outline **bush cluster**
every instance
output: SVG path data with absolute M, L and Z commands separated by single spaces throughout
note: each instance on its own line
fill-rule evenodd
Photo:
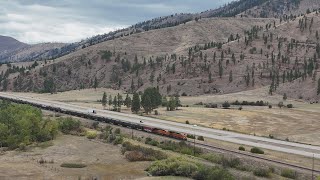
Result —
M 297 175 L 295 171 L 289 169 L 285 169 L 281 171 L 281 176 L 288 178 L 295 179 Z
M 151 137 L 147 137 L 145 141 L 145 145 L 146 144 L 154 146 L 158 146 L 159 144 L 159 142 L 150 138 Z
M 240 146 L 239 149 L 241 151 L 245 151 L 245 148 L 242 146 Z
M 202 154 L 202 149 L 197 147 L 194 148 L 192 145 L 190 145 L 183 141 L 176 143 L 178 142 L 170 141 L 163 141 L 165 142 L 161 142 L 158 147 L 159 147 L 165 150 L 169 150 L 180 153 L 189 155 L 193 155 L 195 154 L 196 156 Z
M 122 148 L 121 150 L 122 152 L 129 161 L 150 161 L 166 159 L 167 157 L 168 156 L 164 153 L 158 150 L 155 150 L 151 148 L 148 148 L 137 145 L 133 145 L 132 143 L 125 141 L 127 142 L 122 143 Z
M 60 165 L 60 167 L 71 168 L 83 168 L 87 166 L 84 164 L 69 163 L 68 163 L 64 163 Z
M 204 107 L 209 108 L 218 108 L 218 105 L 217 104 L 209 103 L 204 105 L 206 106 Z
M 230 104 L 235 105 L 250 106 L 268 106 L 268 103 L 261 100 L 261 101 L 252 102 L 244 101 L 240 102 L 237 100 L 234 102 Z
M 200 180 L 210 180 L 214 179 L 225 180 L 233 180 L 234 178 L 228 171 L 222 168 L 216 166 L 214 167 L 209 167 L 202 165 L 200 165 L 182 158 L 171 158 L 163 160 L 154 162 L 147 170 L 151 175 L 158 176 L 177 176 L 192 177 L 193 179 Z
M 82 123 L 78 120 L 74 120 L 73 118 L 69 117 L 65 118 L 58 118 L 59 130 L 65 134 L 80 135 L 82 135 L 85 131 L 81 124 Z
M 264 168 L 256 168 L 253 172 L 253 173 L 255 176 L 264 177 L 270 177 L 271 172 L 270 169 Z
M 19 147 L 23 150 L 29 145 L 34 142 L 43 142 L 48 141 L 54 139 L 58 132 L 58 125 L 56 121 L 52 121 L 49 119 L 45 119 L 44 120 L 40 109 L 35 108 L 28 105 L 20 105 L 7 102 L 3 101 L 0 101 L 0 143 L 2 147 L 7 147 L 10 149 L 14 149 Z
M 252 153 L 259 154 L 264 154 L 264 151 L 261 149 L 256 147 L 252 147 L 254 148 L 251 148 L 250 152 Z
M 97 136 L 97 132 L 95 131 L 87 131 L 86 136 L 88 139 L 95 139 Z

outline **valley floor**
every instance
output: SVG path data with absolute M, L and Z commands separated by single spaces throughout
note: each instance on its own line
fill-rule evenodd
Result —
M 266 89 L 263 88 L 254 90 L 224 95 L 211 95 L 192 97 L 181 97 L 180 100 L 184 106 L 188 105 L 190 107 L 182 107 L 177 111 L 166 111 L 166 108 L 158 108 L 160 115 L 150 115 L 150 116 L 166 120 L 180 122 L 184 123 L 188 120 L 192 124 L 196 124 L 207 127 L 211 127 L 217 129 L 225 129 L 246 134 L 269 137 L 270 135 L 277 139 L 286 140 L 307 144 L 320 145 L 320 123 L 319 119 L 320 115 L 320 104 L 309 104 L 301 100 L 287 99 L 283 104 L 293 104 L 293 109 L 284 108 L 280 109 L 276 105 L 283 100 L 281 95 L 268 96 Z M 107 92 L 108 96 L 110 95 L 114 96 L 121 92 L 108 89 L 88 89 L 79 91 L 71 91 L 54 94 L 19 93 L 22 96 L 63 102 L 90 108 L 104 109 L 98 101 L 102 98 L 103 92 Z M 204 108 L 203 106 L 197 106 L 193 104 L 200 103 L 214 103 L 221 104 L 226 101 L 232 102 L 237 101 L 266 101 L 274 107 L 270 109 L 266 106 L 261 107 L 253 106 L 242 106 L 243 110 L 238 110 L 239 106 L 235 106 L 228 110 L 219 108 L 215 109 Z M 123 113 L 131 113 L 130 109 L 123 107 L 122 110 Z

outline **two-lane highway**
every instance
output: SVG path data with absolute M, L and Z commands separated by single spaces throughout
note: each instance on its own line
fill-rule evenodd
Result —
M 191 125 L 168 121 L 158 119 L 154 118 L 144 117 L 136 115 L 115 112 L 104 110 L 97 110 L 97 115 L 100 116 L 111 118 L 118 120 L 136 123 L 140 123 L 142 121 L 144 125 L 149 126 L 156 127 L 169 130 L 183 133 L 194 134 L 208 138 L 239 144 L 256 147 L 282 152 L 299 155 L 310 157 L 314 157 L 320 159 L 320 147 L 278 140 L 267 138 L 248 135 L 232 132 L 220 130 L 197 126 L 196 127 Z M 62 102 L 52 101 L 27 97 L 23 97 L 14 93 L 5 93 L 1 92 L 0 97 L 18 99 L 47 106 L 56 107 L 63 109 L 77 112 L 86 113 L 89 108 L 65 103 Z

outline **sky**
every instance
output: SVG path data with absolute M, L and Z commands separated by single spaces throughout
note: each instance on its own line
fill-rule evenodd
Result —
M 107 33 L 111 31 L 127 27 L 134 24 L 157 17 L 179 13 L 194 13 L 216 8 L 229 2 L 232 0 L 141 0 L 0 0 L 0 35 L 9 36 L 26 43 L 32 44 L 44 42 L 64 42 L 66 43 L 75 42 L 95 35 Z

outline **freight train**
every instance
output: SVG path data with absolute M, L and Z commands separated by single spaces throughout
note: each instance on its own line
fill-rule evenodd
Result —
M 41 104 L 31 102 L 22 100 L 21 99 L 9 98 L 0 96 L 0 99 L 9 101 L 20 104 L 26 104 L 42 109 L 50 111 L 57 112 L 74 116 L 89 119 L 96 121 L 115 125 L 133 129 L 142 131 L 167 137 L 173 138 L 179 140 L 183 140 L 183 141 L 187 140 L 187 134 L 170 131 L 149 126 L 145 126 L 141 120 L 139 124 L 130 122 L 122 121 L 116 119 L 100 116 L 95 113 L 88 113 L 77 111 L 67 110 L 62 108 L 50 106 L 48 106 Z M 92 111 L 96 112 L 95 110 Z

